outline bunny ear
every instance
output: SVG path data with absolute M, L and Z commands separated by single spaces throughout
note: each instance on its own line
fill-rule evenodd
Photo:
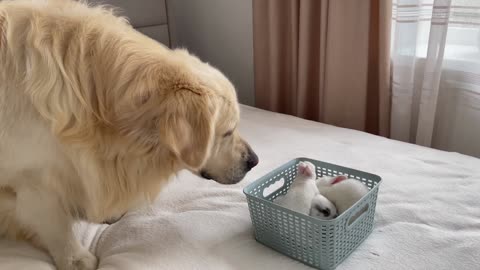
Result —
M 331 184 L 333 185 L 341 182 L 348 179 L 348 177 L 344 175 L 339 175 L 341 176 L 336 176 L 333 180 L 332 178 Z
M 300 162 L 298 166 L 298 173 L 299 175 L 303 175 L 309 177 L 313 176 L 313 172 L 311 168 L 308 165 L 308 163 L 302 162 Z

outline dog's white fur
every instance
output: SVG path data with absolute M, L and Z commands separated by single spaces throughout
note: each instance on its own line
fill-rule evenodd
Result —
M 153 199 L 172 174 L 185 168 L 197 173 L 203 171 L 220 183 L 235 183 L 242 179 L 248 169 L 244 162 L 254 154 L 235 129 L 239 118 L 239 110 L 233 86 L 219 71 L 182 50 L 173 51 L 138 33 L 124 19 L 114 16 L 110 10 L 102 7 L 89 7 L 83 3 L 57 0 L 43 1 L 0 1 L 0 233 L 12 238 L 30 240 L 50 253 L 59 269 L 95 269 L 97 259 L 74 239 L 71 227 L 73 221 L 78 218 L 99 222 L 118 217 L 128 210 Z

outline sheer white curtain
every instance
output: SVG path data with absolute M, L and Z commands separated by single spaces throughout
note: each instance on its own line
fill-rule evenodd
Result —
M 447 150 L 480 156 L 480 0 L 393 0 L 392 45 L 392 95 L 391 138 Z

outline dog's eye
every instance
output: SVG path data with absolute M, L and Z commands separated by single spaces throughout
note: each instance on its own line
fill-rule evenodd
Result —
M 233 130 L 231 130 L 227 132 L 223 135 L 223 137 L 227 137 L 232 135 L 233 134 Z

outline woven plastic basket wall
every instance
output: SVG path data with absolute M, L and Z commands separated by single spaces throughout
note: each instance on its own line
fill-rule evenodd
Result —
M 366 239 L 373 229 L 376 203 L 378 190 L 381 180 L 379 176 L 345 167 L 306 158 L 297 158 L 280 167 L 249 185 L 244 189 L 247 199 L 250 213 L 257 241 L 286 255 L 318 269 L 333 269 L 345 259 Z M 295 212 L 277 205 L 272 202 L 278 196 L 286 193 L 296 176 L 297 166 L 300 161 L 311 161 L 316 167 L 318 177 L 322 176 L 347 175 L 364 183 L 370 190 L 364 197 L 349 209 L 333 220 L 322 220 Z

